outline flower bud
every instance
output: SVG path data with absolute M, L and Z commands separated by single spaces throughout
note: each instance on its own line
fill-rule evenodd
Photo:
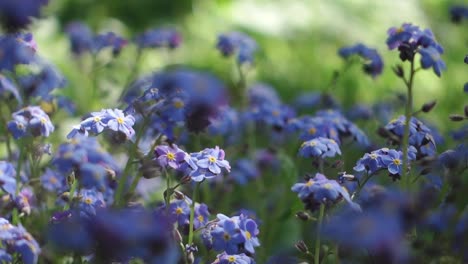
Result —
M 426 113 L 431 111 L 435 106 L 437 102 L 435 101 L 437 100 L 435 100 L 424 104 L 423 105 L 421 109 L 421 111 Z
M 465 117 L 458 114 L 451 114 L 449 117 L 451 121 L 456 121 L 454 122 L 462 121 L 466 118 Z

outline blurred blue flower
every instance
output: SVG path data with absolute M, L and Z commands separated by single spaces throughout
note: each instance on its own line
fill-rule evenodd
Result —
M 70 40 L 70 44 L 72 53 L 76 55 L 80 55 L 86 52 L 91 52 L 93 45 L 93 34 L 89 27 L 83 23 L 79 22 L 73 22 L 68 24 L 66 28 L 66 32 L 67 32 Z
M 11 163 L 4 161 L 0 161 L 0 187 L 7 193 L 11 195 L 14 195 L 16 191 L 16 171 L 14 167 Z
M 23 226 L 15 226 L 11 224 L 5 218 L 0 218 L 0 241 L 4 247 L 5 250 L 11 255 L 16 253 L 21 256 L 22 263 L 29 264 L 33 264 L 37 263 L 41 250 L 36 240 L 25 230 Z
M 23 64 L 28 64 L 35 60 L 35 47 L 31 43 L 33 42 L 28 42 L 22 39 L 30 40 L 33 41 L 32 36 L 33 35 L 27 34 L 24 35 L 21 34 L 9 35 L 0 36 L 0 54 L 2 54 L 2 58 L 0 61 L 0 70 L 13 71 L 16 65 Z M 5 1 L 11 1 L 9 0 L 2 0 Z
M 41 9 L 43 6 L 48 4 L 49 0 L 0 0 L 0 23 L 5 30 L 12 31 L 16 31 L 27 28 L 30 25 L 34 18 L 39 18 L 41 14 Z
M 54 66 L 46 64 L 41 69 L 38 73 L 34 73 L 26 75 L 20 77 L 18 81 L 23 90 L 26 97 L 41 97 L 41 99 L 45 99 L 54 89 L 59 88 L 63 88 L 66 84 L 66 80 L 63 75 L 59 73 L 59 72 Z
M 103 49 L 108 47 L 112 48 L 112 52 L 114 56 L 118 56 L 123 48 L 123 47 L 127 45 L 127 40 L 117 35 L 116 33 L 112 32 L 106 32 L 108 33 L 100 34 L 94 37 L 93 44 L 93 48 L 94 52 L 98 53 L 99 52 Z
M 238 254 L 230 255 L 225 252 L 222 253 L 217 255 L 215 261 L 211 263 L 214 264 L 253 264 L 255 263 L 253 259 L 243 253 L 242 254 Z
M 182 37 L 176 30 L 168 28 L 158 28 L 156 29 L 151 29 L 136 37 L 135 41 L 139 48 L 161 48 L 166 47 L 172 49 L 178 48 L 182 41 Z
M 236 182 L 241 185 L 245 185 L 248 181 L 253 180 L 259 177 L 260 176 L 260 172 L 255 163 L 255 162 L 250 159 L 244 158 L 243 158 L 236 161 L 229 176 L 231 178 Z
M 374 78 L 382 73 L 383 67 L 383 62 L 382 58 L 378 53 L 376 49 L 369 48 L 363 44 L 359 43 L 359 44 L 344 47 L 339 50 L 339 55 L 345 59 L 347 59 L 353 55 L 357 55 L 361 57 L 364 61 L 363 70 L 368 74 L 369 74 Z
M 298 196 L 305 205 L 306 209 L 313 211 L 319 208 L 321 204 L 335 204 L 344 199 L 352 208 L 356 210 L 360 210 L 360 206 L 352 201 L 350 195 L 347 190 L 336 181 L 327 179 L 324 174 L 317 173 L 314 178 L 310 179 L 304 183 L 295 183 L 291 189 L 294 192 L 298 193 Z
M 29 134 L 35 137 L 40 136 L 48 137 L 55 129 L 49 117 L 40 107 L 36 106 L 28 106 L 12 114 L 13 120 L 8 122 L 8 130 L 12 133 L 14 138 L 16 139 L 20 138 Z
M 440 53 L 436 48 L 432 47 L 427 47 L 429 48 L 423 48 L 418 51 L 421 55 L 421 67 L 424 69 L 430 68 L 432 67 L 436 75 L 440 77 L 441 75 L 441 71 L 446 69 L 446 66 L 444 62 L 440 57 Z
M 468 7 L 463 5 L 454 5 L 450 7 L 449 12 L 450 13 L 452 22 L 457 23 L 461 23 L 463 20 L 468 18 Z
M 303 142 L 299 150 L 299 154 L 303 157 L 318 157 L 322 158 L 329 157 L 331 158 L 337 155 L 341 155 L 341 151 L 337 143 L 332 139 L 325 138 L 319 137 L 308 141 Z
M 49 168 L 47 168 L 43 175 L 40 178 L 41 183 L 44 188 L 49 191 L 58 193 L 61 191 L 63 191 L 66 185 L 65 177 L 64 177 L 57 172 Z
M 14 96 L 17 101 L 21 104 L 22 103 L 22 99 L 19 92 L 18 88 L 14 85 L 12 81 L 5 76 L 1 74 L 0 75 L 0 96 L 8 98 L 10 95 L 10 94 Z
M 242 32 L 235 32 L 230 32 L 219 35 L 216 46 L 223 56 L 228 57 L 232 56 L 235 53 L 237 53 L 237 62 L 240 64 L 249 63 L 253 63 L 255 53 L 258 47 L 256 42 L 252 38 Z

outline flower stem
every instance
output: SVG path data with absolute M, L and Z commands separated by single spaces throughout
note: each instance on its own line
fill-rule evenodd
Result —
M 66 210 L 68 210 L 70 207 L 73 201 L 75 192 L 77 189 L 78 185 L 78 181 L 75 176 L 74 179 L 74 180 L 70 188 L 70 192 L 69 201 L 67 204 L 65 204 L 63 209 Z
M 318 221 L 316 238 L 315 245 L 314 260 L 314 264 L 319 264 L 320 262 L 320 249 L 321 239 L 320 232 L 322 227 L 323 217 L 324 219 L 325 204 L 321 202 L 319 216 Z
M 414 58 L 411 62 L 409 80 L 403 79 L 406 85 L 407 89 L 407 98 L 405 110 L 405 124 L 403 137 L 402 142 L 403 160 L 403 164 L 402 175 L 404 179 L 404 183 L 407 189 L 410 187 L 410 180 L 408 172 L 408 168 L 409 162 L 408 158 L 409 136 L 409 126 L 412 114 L 413 102 L 413 84 L 414 76 L 416 72 L 414 66 Z
M 135 55 L 135 60 L 132 66 L 121 93 L 119 96 L 118 101 L 121 102 L 128 91 L 128 89 L 131 83 L 139 73 L 139 66 L 141 61 L 143 50 L 143 49 L 138 47 L 137 50 L 136 57 Z
M 193 192 L 192 203 L 190 209 L 190 216 L 189 229 L 188 244 L 189 246 L 192 244 L 193 240 L 193 235 L 194 231 L 193 229 L 194 223 L 194 219 L 195 203 L 197 199 L 198 193 L 199 183 L 197 183 L 194 188 Z

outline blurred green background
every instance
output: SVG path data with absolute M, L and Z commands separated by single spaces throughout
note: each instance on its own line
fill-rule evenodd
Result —
M 248 33 L 258 42 L 260 48 L 253 69 L 248 73 L 249 82 L 260 81 L 273 85 L 288 103 L 303 91 L 321 91 L 327 86 L 335 70 L 341 69 L 345 63 L 336 53 L 340 47 L 360 42 L 377 49 L 384 59 L 384 73 L 375 79 L 363 74 L 360 65 L 355 65 L 340 78 L 333 93 L 345 107 L 358 103 L 369 103 L 394 97 L 393 92 L 405 92 L 404 83 L 393 74 L 391 67 L 399 63 L 398 52 L 388 50 L 385 44 L 387 28 L 409 22 L 433 30 L 437 39 L 445 49 L 444 59 L 448 68 L 439 79 L 430 69 L 417 74 L 415 88 L 415 109 L 430 100 L 437 99 L 438 105 L 428 119 L 439 125 L 443 132 L 459 126 L 448 122 L 448 114 L 463 111 L 464 96 L 463 85 L 468 79 L 468 67 L 463 61 L 467 48 L 466 24 L 456 25 L 450 22 L 449 7 L 460 2 L 431 0 L 426 1 L 406 0 L 387 0 L 377 1 L 355 0 L 318 1 L 314 0 L 256 0 L 219 1 L 199 0 L 155 1 L 151 0 L 118 1 L 112 0 L 64 0 L 51 2 L 45 13 L 46 19 L 38 21 L 32 31 L 36 33 L 40 55 L 56 64 L 69 80 L 65 93 L 77 101 L 79 110 L 83 112 L 97 109 L 85 109 L 87 102 L 86 93 L 81 92 L 80 87 L 90 80 L 85 79 L 86 71 L 78 72 L 73 58 L 68 51 L 69 45 L 65 35 L 61 33 L 68 22 L 75 20 L 85 21 L 96 32 L 114 31 L 130 39 L 147 29 L 162 26 L 170 26 L 182 31 L 183 43 L 180 48 L 171 53 L 156 51 L 146 53 L 140 69 L 140 73 L 147 73 L 171 64 L 181 64 L 214 72 L 230 86 L 236 77 L 232 61 L 224 59 L 215 48 L 217 35 L 225 31 L 238 30 Z M 117 93 L 122 89 L 125 77 L 135 55 L 135 48 L 131 44 L 111 66 L 107 73 L 109 80 L 99 85 Z M 101 98 L 103 108 L 115 104 L 115 97 Z

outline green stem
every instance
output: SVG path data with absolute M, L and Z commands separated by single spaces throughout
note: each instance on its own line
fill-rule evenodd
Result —
M 19 153 L 19 157 L 17 162 L 16 175 L 16 183 L 15 196 L 16 198 L 19 194 L 20 190 L 21 174 L 22 163 L 24 158 L 25 152 L 24 146 L 25 144 L 23 140 L 25 139 L 20 139 L 17 141 L 18 145 Z M 14 208 L 12 216 L 12 223 L 13 225 L 17 225 L 20 221 L 19 220 L 19 213 L 17 209 L 18 208 Z
M 138 145 L 142 137 L 144 131 L 150 119 L 146 117 L 145 116 L 141 129 L 139 129 L 137 134 L 135 143 L 131 145 L 127 162 L 122 175 L 118 183 L 117 189 L 115 197 L 115 203 L 117 207 L 120 207 L 122 202 L 124 189 L 130 172 L 133 164 L 133 159 L 136 154 L 138 149 Z
M 77 190 L 78 184 L 78 178 L 77 180 L 75 176 L 74 179 L 74 180 L 70 188 L 69 202 L 65 204 L 63 209 L 66 210 L 68 210 L 73 202 L 75 191 Z
M 3 115 L 2 107 L 0 107 L 0 121 L 4 129 L 4 133 L 5 137 L 6 147 L 8 156 L 8 160 L 11 160 L 12 154 L 11 146 L 10 141 L 9 133 L 7 125 L 7 122 L 4 116 Z
M 314 260 L 314 264 L 320 264 L 320 249 L 321 239 L 320 232 L 322 227 L 323 217 L 324 219 L 325 204 L 323 203 L 321 203 L 320 208 L 319 217 L 318 221 L 316 238 L 315 245 Z
M 91 68 L 92 68 L 91 76 L 92 86 L 92 90 L 91 99 L 93 103 L 93 106 L 98 105 L 100 104 L 96 104 L 96 100 L 98 96 L 98 85 L 99 81 L 98 79 L 97 54 L 92 54 L 92 64 Z
M 415 73 L 414 62 L 414 58 L 411 62 L 409 80 L 403 79 L 406 85 L 407 89 L 407 98 L 405 112 L 405 124 L 403 137 L 402 142 L 403 159 L 402 166 L 403 166 L 402 173 L 403 178 L 406 178 L 401 182 L 405 182 L 406 188 L 410 188 L 410 176 L 407 171 L 409 163 L 408 157 L 409 135 L 409 126 L 411 118 L 413 105 L 413 82 Z
M 193 242 L 193 235 L 194 231 L 193 228 L 194 222 L 194 218 L 195 204 L 197 199 L 198 193 L 198 189 L 201 182 L 195 185 L 193 193 L 192 202 L 190 209 L 190 217 L 189 228 L 188 245 L 190 246 Z
M 171 194 L 170 191 L 170 179 L 169 174 L 166 169 L 165 167 L 164 169 L 164 173 L 166 177 L 166 190 L 164 199 L 165 201 L 166 209 L 166 213 L 169 217 L 170 198 Z

